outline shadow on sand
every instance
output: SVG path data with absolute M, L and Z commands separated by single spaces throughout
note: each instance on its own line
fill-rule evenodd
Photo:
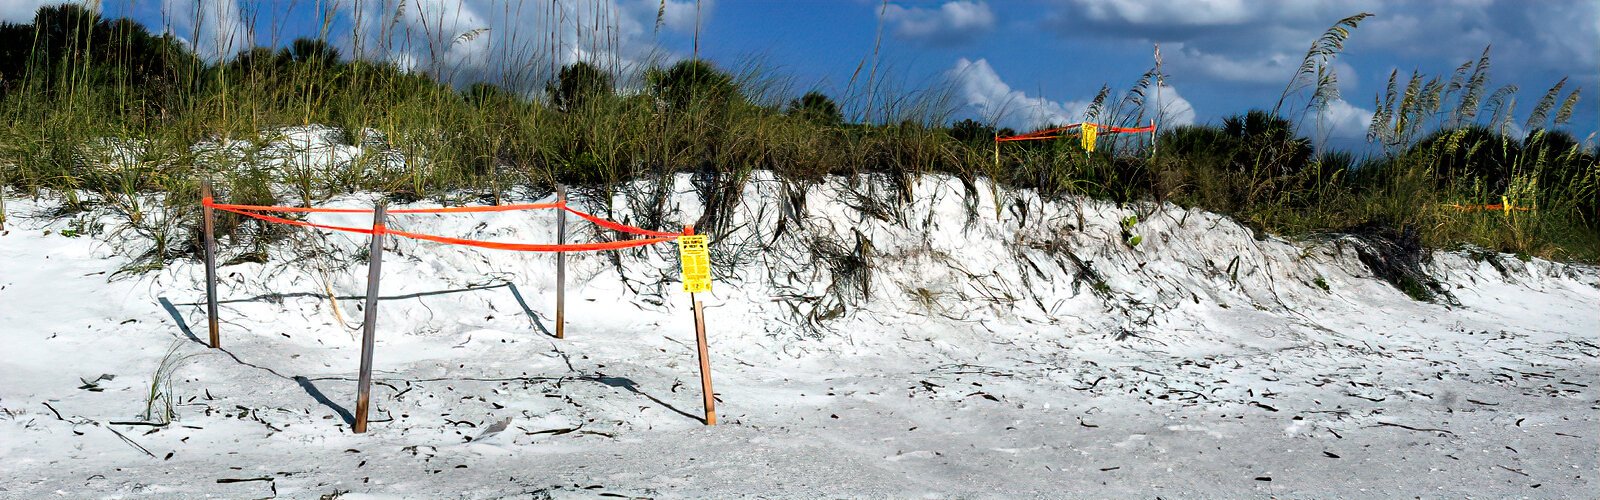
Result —
M 378 300 L 398 300 L 502 288 L 507 288 L 534 328 L 547 337 L 554 337 L 553 333 L 546 327 L 541 318 L 529 305 L 514 283 L 505 283 L 497 285 L 473 287 L 390 296 L 380 296 Z M 313 383 L 313 379 L 300 375 L 286 376 L 270 368 L 246 362 L 225 348 L 217 349 L 226 354 L 239 364 L 263 370 L 281 378 L 292 380 L 316 402 L 331 409 L 348 425 L 354 425 L 354 416 L 349 410 L 331 400 Z M 664 408 L 690 419 L 703 421 L 703 417 L 683 411 L 658 398 L 639 389 L 637 383 L 628 378 L 605 376 L 585 376 L 578 379 L 600 383 L 612 387 L 622 388 L 634 394 L 645 398 Z M 177 306 L 205 306 L 205 302 L 173 303 L 165 297 L 158 297 L 159 303 L 171 317 L 182 334 L 192 341 L 209 348 L 209 344 L 202 340 L 194 333 Z M 303 297 L 325 297 L 325 295 L 305 292 L 282 294 L 266 294 L 240 299 L 220 300 L 219 304 L 262 302 L 281 302 L 284 298 Z M 339 296 L 338 300 L 365 300 L 365 296 Z M 322 377 L 314 380 L 342 380 L 344 379 Z M 467 377 L 459 380 L 486 380 Z

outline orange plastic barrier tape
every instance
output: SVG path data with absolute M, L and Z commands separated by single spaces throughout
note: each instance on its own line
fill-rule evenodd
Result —
M 369 228 L 364 228 L 324 225 L 302 221 L 298 221 L 267 215 L 229 208 L 223 205 L 213 205 L 213 208 L 270 222 L 290 225 L 310 227 L 329 230 L 351 232 L 366 234 L 373 234 L 373 230 Z
M 1051 139 L 1061 136 L 1050 134 L 1055 134 L 1079 127 L 1082 124 L 1073 124 L 1066 126 L 1041 130 L 1015 136 L 1001 137 L 996 137 L 995 142 L 1002 142 Z
M 1085 124 L 1081 123 L 1013 136 L 996 138 L 995 142 L 1005 142 L 1058 139 L 1063 135 L 1050 135 L 1080 127 Z M 1099 134 L 1122 133 L 1137 133 L 1152 132 L 1156 129 L 1153 125 L 1135 128 L 1100 125 L 1096 128 Z
M 1152 124 L 1148 126 L 1133 128 L 1126 127 L 1106 126 L 1101 126 L 1102 133 L 1136 133 L 1151 132 L 1155 130 L 1155 128 Z
M 648 230 L 610 221 L 572 208 L 564 202 L 489 206 L 451 207 L 416 209 L 396 209 L 387 212 L 393 214 L 457 213 L 494 212 L 540 209 L 562 209 L 598 225 L 615 230 L 633 234 L 658 237 L 675 237 L 680 233 Z M 373 213 L 372 209 L 298 207 L 223 204 L 214 202 L 213 198 L 204 198 L 201 204 L 217 209 L 237 213 L 241 211 L 293 213 L 345 213 L 350 214 Z M 275 218 L 274 222 L 288 221 L 283 223 L 295 224 L 299 221 Z
M 676 238 L 681 233 L 654 231 L 630 226 L 600 218 L 590 214 L 574 209 L 569 206 L 562 206 L 563 209 L 595 224 L 600 226 L 619 231 L 646 236 L 665 237 Z
M 612 250 L 636 247 L 675 240 L 680 234 L 642 230 L 591 216 L 568 208 L 580 217 L 596 221 L 600 225 L 622 230 L 644 231 L 655 236 L 650 238 L 590 243 L 566 244 L 537 244 L 490 242 L 392 230 L 381 225 L 376 228 L 376 232 L 398 236 L 441 243 L 494 249 L 543 252 L 574 252 Z M 292 220 L 233 208 L 233 205 L 211 204 L 213 208 L 270 222 L 291 225 L 372 235 L 375 229 L 318 224 L 309 222 Z
M 1452 208 L 1463 211 L 1504 211 L 1508 209 L 1502 204 L 1472 205 L 1449 204 L 1451 205 L 1443 205 L 1448 208 Z M 1508 210 L 1519 211 L 1530 211 L 1534 208 L 1523 206 L 1513 206 Z
M 457 213 L 493 212 L 559 208 L 563 205 L 556 203 L 540 203 L 538 204 L 525 204 L 490 206 L 450 207 L 411 209 L 398 209 L 387 212 L 391 214 Z M 220 209 L 248 210 L 262 212 L 301 213 L 373 213 L 373 209 L 349 208 L 351 209 L 335 208 L 295 207 L 248 205 L 220 204 L 208 199 L 203 200 L 203 204 Z
M 642 246 L 675 240 L 677 235 L 670 237 L 664 237 L 577 244 L 532 244 L 491 242 L 453 238 L 440 236 L 392 230 L 384 230 L 386 234 L 441 243 L 493 249 L 542 252 L 562 252 L 614 250 Z
M 521 204 L 489 206 L 447 207 L 424 209 L 398 209 L 387 212 L 393 214 L 449 213 L 469 213 L 494 212 L 560 208 L 562 204 L 556 203 L 540 203 L 536 204 Z
M 201 204 L 217 209 L 235 212 L 240 210 L 261 211 L 283 213 L 373 213 L 373 209 L 348 209 L 326 208 L 298 207 L 262 206 L 254 205 L 239 205 L 215 203 L 207 199 Z

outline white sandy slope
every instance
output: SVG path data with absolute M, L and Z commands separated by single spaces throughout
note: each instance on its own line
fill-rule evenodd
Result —
M 206 349 L 202 265 L 186 259 L 149 274 L 112 276 L 127 261 L 111 250 L 129 235 L 62 236 L 74 221 L 45 218 L 53 202 L 8 199 L 9 219 L 0 247 L 0 498 L 357 497 L 433 498 L 572 497 L 1573 497 L 1599 492 L 1600 281 L 1594 268 L 1499 256 L 1500 268 L 1453 253 L 1436 253 L 1428 269 L 1447 284 L 1459 305 L 1419 303 L 1371 276 L 1346 241 L 1260 240 L 1226 217 L 1169 206 L 1121 207 L 1094 200 L 1043 203 L 1028 193 L 1004 193 L 1001 211 L 984 185 L 970 210 L 958 181 L 923 177 L 902 221 L 862 219 L 842 178 L 807 189 L 802 225 L 775 240 L 781 186 L 760 172 L 746 190 L 718 261 L 719 282 L 706 301 L 721 425 L 703 426 L 687 297 L 677 291 L 673 246 L 570 259 L 567 340 L 552 339 L 554 257 L 398 240 L 386 245 L 371 432 L 355 436 L 342 416 L 354 407 L 366 238 L 301 229 L 266 262 L 222 266 L 222 350 Z M 555 229 L 552 211 L 394 217 L 391 228 L 499 241 L 549 242 Z M 833 270 L 803 259 L 797 241 L 833 241 L 862 253 L 873 267 L 863 301 L 831 289 Z M 138 421 L 158 361 L 173 344 L 185 358 L 173 381 L 178 419 L 164 428 L 112 423 Z M 687 178 L 679 178 L 669 220 L 691 222 L 702 210 Z M 1143 243 L 1131 249 L 1121 241 L 1119 221 L 1140 209 Z M 810 324 L 796 318 L 841 304 L 842 316 Z M 365 216 L 318 216 L 315 221 L 364 226 Z M 330 201 L 335 206 L 369 206 L 370 195 Z M 572 223 L 574 241 L 597 237 L 586 224 Z M 632 221 L 620 197 L 612 217 Z

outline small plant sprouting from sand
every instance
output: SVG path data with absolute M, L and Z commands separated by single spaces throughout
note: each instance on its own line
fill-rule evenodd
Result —
M 173 379 L 176 373 L 193 355 L 180 355 L 179 351 L 183 341 L 174 341 L 167 350 L 152 373 L 145 398 L 146 402 L 145 410 L 141 416 L 145 422 L 164 424 L 172 422 L 177 416 L 175 409 L 176 402 L 173 389 Z

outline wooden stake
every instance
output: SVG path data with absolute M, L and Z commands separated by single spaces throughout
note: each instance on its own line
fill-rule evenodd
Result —
M 202 223 L 206 280 L 207 318 L 210 344 L 211 348 L 220 348 L 220 341 L 216 285 L 217 281 L 216 274 L 215 257 L 216 251 L 214 237 L 214 210 L 210 205 L 213 195 L 211 182 L 208 180 L 201 183 L 201 194 L 203 201 L 203 219 Z
M 997 129 L 994 136 L 994 169 L 990 177 L 991 189 L 996 209 L 996 220 L 999 221 L 1002 216 L 1001 201 L 999 197 L 1000 156 L 1000 143 Z
M 711 377 L 707 338 L 705 331 L 703 309 L 702 302 L 695 299 L 695 294 L 691 293 L 690 297 L 694 307 L 694 316 L 701 378 L 705 412 L 705 423 L 709 426 L 716 426 L 715 401 Z
M 380 201 L 375 208 L 372 237 L 369 253 L 369 266 L 368 287 L 366 299 L 363 336 L 355 420 L 353 429 L 355 433 L 363 433 L 367 430 L 371 372 L 375 342 L 375 331 L 380 284 L 384 234 L 386 230 L 385 222 L 386 202 Z
M 995 132 L 994 139 L 994 175 L 998 175 L 1000 164 L 1000 156 L 998 131 Z
M 556 257 L 557 269 L 556 309 L 555 316 L 555 337 L 559 339 L 564 338 L 564 301 L 566 252 L 558 251 Z M 564 207 L 567 200 L 565 187 L 558 183 L 557 188 L 558 203 L 562 205 L 563 209 L 558 211 L 557 226 L 557 244 L 565 244 L 566 211 Z

